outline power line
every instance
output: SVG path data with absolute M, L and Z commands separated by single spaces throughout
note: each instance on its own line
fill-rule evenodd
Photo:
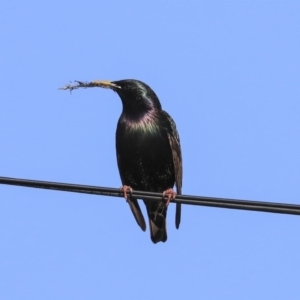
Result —
M 182 195 L 177 195 L 175 199 L 170 203 L 180 203 L 184 204 L 204 206 L 224 208 L 246 210 L 266 212 L 297 215 L 300 215 L 300 205 L 269 202 L 254 201 L 235 199 L 198 196 Z M 31 180 L 5 177 L 0 177 L 0 184 L 28 187 L 35 188 L 55 190 L 72 192 L 117 197 L 123 197 L 123 193 L 119 190 L 121 189 L 102 187 L 83 185 L 62 183 L 43 181 Z M 162 199 L 162 194 L 160 193 L 147 192 L 134 190 L 132 194 L 134 198 L 151 200 L 156 201 Z

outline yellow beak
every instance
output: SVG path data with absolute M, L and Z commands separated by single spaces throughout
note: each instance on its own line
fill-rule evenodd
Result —
M 96 87 L 98 86 L 99 87 L 113 89 L 117 88 L 121 89 L 121 87 L 110 81 L 104 80 L 97 80 L 90 82 L 90 84 Z

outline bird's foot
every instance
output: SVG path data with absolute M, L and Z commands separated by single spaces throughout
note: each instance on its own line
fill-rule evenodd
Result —
M 167 196 L 167 200 L 165 205 L 168 206 L 171 200 L 175 199 L 176 195 L 176 192 L 173 192 L 175 191 L 171 188 L 167 189 L 167 190 L 163 192 L 163 197 Z
M 127 202 L 128 200 L 128 193 L 131 194 L 133 190 L 130 186 L 125 185 L 120 188 L 121 192 L 123 192 L 124 197 L 126 200 Z

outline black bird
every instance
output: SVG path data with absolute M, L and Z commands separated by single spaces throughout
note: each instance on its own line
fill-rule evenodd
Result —
M 167 241 L 166 222 L 167 207 L 170 200 L 176 196 L 172 188 L 176 183 L 177 194 L 181 194 L 182 182 L 182 160 L 179 136 L 176 127 L 175 123 L 168 113 L 162 110 L 160 102 L 157 96 L 151 88 L 143 82 L 137 80 L 127 79 L 129 80 L 109 81 L 96 81 L 103 87 L 109 88 L 116 92 L 122 100 L 123 110 L 118 122 L 116 133 L 116 147 L 118 167 L 123 187 L 124 195 L 128 202 L 135 218 L 142 230 L 146 231 L 146 224 L 137 200 L 130 195 L 130 191 L 133 189 L 152 192 L 160 192 L 168 196 L 168 200 L 156 201 L 152 201 L 144 200 L 148 214 L 151 234 L 151 239 L 154 243 Z M 181 213 L 181 204 L 176 204 L 176 215 L 175 220 L 176 228 L 179 228 Z

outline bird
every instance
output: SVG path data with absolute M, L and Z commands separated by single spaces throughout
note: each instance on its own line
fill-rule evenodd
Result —
M 145 83 L 141 81 L 133 79 L 125 79 L 114 81 L 97 81 L 98 86 L 110 89 L 117 93 L 121 100 L 123 107 L 122 112 L 119 118 L 116 131 L 116 148 L 117 162 L 122 184 L 122 190 L 137 223 L 144 232 L 146 229 L 146 223 L 137 200 L 131 194 L 132 190 L 136 190 L 162 193 L 167 196 L 167 200 L 162 197 L 162 201 L 154 201 L 142 199 L 145 204 L 149 220 L 150 236 L 153 243 L 166 242 L 167 238 L 166 219 L 168 204 L 176 195 L 173 188 L 176 184 L 176 190 L 179 195 L 182 193 L 182 156 L 179 135 L 174 121 L 170 115 L 162 109 L 161 103 L 153 90 Z M 175 224 L 176 228 L 179 228 L 181 216 L 181 204 L 176 202 Z

